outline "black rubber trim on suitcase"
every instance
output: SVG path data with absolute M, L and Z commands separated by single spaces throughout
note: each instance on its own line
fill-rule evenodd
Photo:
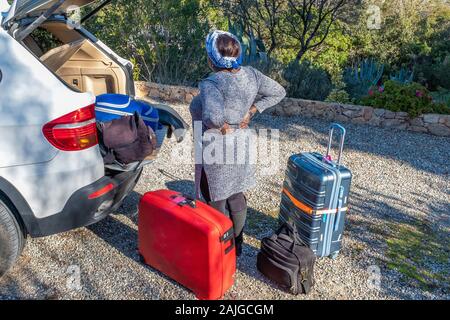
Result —
M 230 240 L 232 241 L 230 242 L 232 242 L 230 246 L 226 249 L 225 250 L 225 254 L 227 254 L 233 250 L 235 246 L 235 242 L 234 238 Z
M 235 246 L 234 232 L 234 228 L 231 228 L 223 234 L 219 239 L 220 242 L 227 242 L 231 240 L 231 243 L 229 247 L 225 249 L 225 254 L 227 254 L 232 251 Z
M 223 234 L 219 239 L 220 242 L 226 242 L 233 238 L 234 238 L 234 229 L 232 228 L 230 229 Z

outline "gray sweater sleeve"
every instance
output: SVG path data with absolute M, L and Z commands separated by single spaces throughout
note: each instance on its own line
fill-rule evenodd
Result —
M 191 103 L 189 108 L 193 122 L 198 121 L 202 121 L 202 104 L 201 99 L 199 95 L 198 95 L 194 97 Z
M 251 68 L 255 75 L 258 86 L 258 94 L 262 97 L 254 103 L 259 112 L 262 112 L 268 108 L 274 106 L 280 102 L 286 96 L 286 92 L 284 88 L 276 81 L 268 77 L 259 71 L 253 68 Z
M 207 79 L 202 81 L 199 85 L 200 91 L 200 96 L 202 107 L 202 116 L 203 122 L 207 128 L 221 128 L 225 123 L 224 100 L 222 92 L 219 90 L 214 82 Z

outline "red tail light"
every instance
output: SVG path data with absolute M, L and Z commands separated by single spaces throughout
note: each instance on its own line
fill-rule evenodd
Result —
M 94 192 L 88 196 L 88 199 L 95 199 L 100 197 L 104 195 L 115 188 L 114 184 L 110 183 L 108 184 L 102 188 Z
M 86 149 L 96 145 L 98 142 L 97 131 L 95 117 L 95 105 L 91 105 L 74 111 L 50 122 L 44 125 L 43 129 L 43 133 L 47 140 L 56 148 L 65 151 L 77 151 Z

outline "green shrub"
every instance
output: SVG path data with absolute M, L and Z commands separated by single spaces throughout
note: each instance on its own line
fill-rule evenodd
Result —
M 433 103 L 433 99 L 428 90 L 423 86 L 417 83 L 403 84 L 399 82 L 391 80 L 387 80 L 384 86 L 384 90 L 374 87 L 369 90 L 369 94 L 361 100 L 362 104 L 378 108 L 382 108 L 397 112 L 401 111 L 406 112 L 412 117 L 418 116 L 424 113 L 433 113 L 450 114 L 450 108 L 443 104 L 439 103 Z
M 337 88 L 333 89 L 325 101 L 328 102 L 333 102 L 342 103 L 346 104 L 351 102 L 351 100 L 348 93 L 343 89 L 340 89 Z
M 39 46 L 43 53 L 46 53 L 52 49 L 56 48 L 60 46 L 64 45 L 64 43 L 51 33 L 45 29 L 43 28 L 37 28 L 31 33 L 31 37 L 39 44 Z
M 287 92 L 287 96 L 295 98 L 300 98 L 312 100 L 318 100 L 322 101 L 326 99 L 332 90 L 332 83 L 327 73 L 321 69 L 314 67 L 309 61 L 299 62 L 294 60 L 285 68 L 282 75 L 286 82 Z
M 269 57 L 265 60 L 259 60 L 255 62 L 248 64 L 251 66 L 255 68 L 267 76 L 275 80 L 284 86 L 287 87 L 287 83 L 283 77 L 283 73 L 285 68 L 284 64 L 272 58 Z
M 450 89 L 450 61 L 443 63 L 438 63 L 428 62 L 421 64 L 417 65 L 415 68 L 416 77 L 417 81 L 425 85 L 428 89 L 433 91 L 437 90 L 441 87 L 446 89 Z
M 348 104 L 352 103 L 352 98 L 351 100 L 350 96 L 346 90 L 346 85 L 342 78 L 342 73 L 341 75 L 334 78 L 332 82 L 333 82 L 333 88 L 329 95 L 326 99 L 325 101 L 328 102 L 335 102 L 339 103 Z
M 141 0 L 116 0 L 113 5 L 108 6 L 103 9 L 90 20 L 85 23 L 86 28 L 99 37 L 120 55 L 134 61 L 135 68 L 140 70 L 133 75 L 141 80 L 169 84 L 194 86 L 200 80 L 208 75 L 210 71 L 207 62 L 204 46 L 204 40 L 210 29 L 209 23 L 201 3 L 197 0 L 186 0 L 182 1 L 174 0 L 155 1 Z
M 430 93 L 433 98 L 433 100 L 435 103 L 439 103 L 446 104 L 449 109 L 450 107 L 450 90 L 442 89 L 439 90 L 434 92 L 432 92 Z

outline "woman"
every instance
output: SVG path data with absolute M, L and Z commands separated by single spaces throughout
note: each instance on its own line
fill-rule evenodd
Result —
M 212 31 L 206 39 L 206 47 L 208 58 L 208 65 L 215 72 L 199 84 L 200 93 L 191 103 L 190 110 L 194 124 L 200 120 L 202 125 L 203 139 L 200 143 L 204 151 L 209 150 L 223 151 L 224 156 L 230 150 L 236 160 L 237 148 L 243 148 L 246 152 L 246 161 L 219 161 L 208 159 L 206 152 L 202 152 L 202 164 L 196 163 L 196 186 L 207 203 L 225 214 L 231 218 L 234 226 L 236 250 L 238 256 L 242 253 L 243 233 L 247 212 L 247 203 L 244 192 L 255 185 L 255 166 L 249 161 L 249 142 L 246 128 L 255 114 L 275 105 L 285 97 L 285 91 L 283 87 L 252 67 L 241 67 L 242 48 L 237 38 L 230 33 L 222 31 Z M 206 133 L 215 138 L 206 139 Z

